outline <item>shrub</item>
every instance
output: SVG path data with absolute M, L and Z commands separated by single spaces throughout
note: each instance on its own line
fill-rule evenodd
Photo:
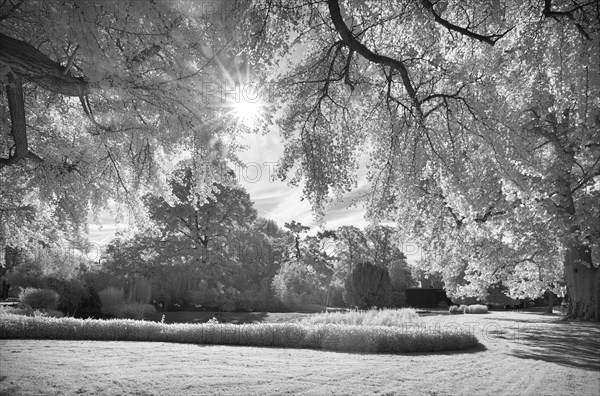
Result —
M 250 285 L 245 289 L 240 291 L 240 292 L 236 299 L 237 310 L 246 312 L 257 311 L 264 311 L 268 310 L 268 305 L 270 294 L 269 282 L 265 281 L 258 282 L 260 283 Z
M 319 304 L 325 300 L 326 290 L 318 283 L 318 276 L 316 276 L 308 270 L 307 266 L 300 262 L 292 261 L 284 261 L 279 270 L 272 280 L 272 287 L 275 295 L 284 305 L 290 309 L 297 309 L 303 304 Z
M 406 291 L 404 290 L 400 291 L 392 289 L 391 298 L 392 304 L 393 306 L 398 307 L 405 307 L 406 305 Z
M 127 319 L 132 319 L 141 320 L 148 315 L 152 314 L 156 312 L 156 310 L 154 306 L 150 304 L 124 304 L 115 308 L 112 314 L 118 318 Z
M 33 316 L 35 311 L 36 312 L 40 312 L 33 309 L 29 307 L 19 306 L 0 306 L 0 315 L 5 314 L 10 314 L 28 316 Z
M 30 316 L 37 317 L 44 316 L 60 318 L 66 316 L 61 311 L 51 310 L 42 310 L 34 309 L 30 307 L 0 307 L 0 316 L 8 314 L 26 316 Z
M 389 306 L 391 299 L 391 279 L 387 269 L 375 265 L 369 262 L 358 263 L 346 279 L 345 284 L 345 292 L 344 299 L 349 306 L 356 306 L 363 309 L 376 306 L 383 307 Z
M 464 312 L 470 314 L 479 314 L 488 313 L 488 307 L 485 305 L 478 304 L 474 305 L 467 306 Z
M 113 287 L 111 286 L 99 292 L 98 295 L 100 299 L 101 305 L 101 313 L 106 314 L 114 315 L 116 308 L 124 304 L 124 292 L 122 288 Z
M 403 309 L 388 309 L 360 311 L 338 312 L 330 312 L 312 315 L 302 319 L 300 323 L 316 325 L 317 324 L 333 324 L 383 326 L 402 326 L 408 323 L 413 323 L 420 322 L 420 318 L 414 309 L 409 308 Z
M 59 295 L 53 290 L 47 289 L 25 288 L 20 295 L 20 300 L 22 305 L 33 309 L 48 310 L 54 310 L 58 307 L 59 299 Z
M 449 307 L 449 313 L 453 314 L 457 314 L 464 313 L 464 311 L 460 307 L 456 305 L 453 305 Z
M 49 310 L 43 313 L 45 314 L 41 316 L 45 316 L 59 318 L 64 317 L 65 315 L 64 313 L 58 310 Z M 36 316 L 35 314 L 34 316 Z
M 44 285 L 48 288 L 57 291 L 60 296 L 58 306 L 58 310 L 68 314 L 72 314 L 81 307 L 83 302 L 88 296 L 89 292 L 81 282 L 75 279 L 69 280 L 62 280 L 50 277 L 44 280 Z
M 448 303 L 444 301 L 440 301 L 438 304 L 438 308 L 441 309 L 447 309 L 448 307 Z
M 152 286 L 151 282 L 146 279 L 142 277 L 136 279 L 129 291 L 127 301 L 131 304 L 146 304 L 150 303 L 152 295 Z
M 458 309 L 462 312 L 465 313 L 466 310 L 468 306 L 463 304 L 461 304 Z

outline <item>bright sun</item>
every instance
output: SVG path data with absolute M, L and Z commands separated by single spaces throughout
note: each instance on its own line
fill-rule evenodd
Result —
M 246 101 L 241 99 L 239 102 L 233 104 L 231 113 L 239 122 L 248 127 L 251 128 L 255 127 L 261 115 L 262 107 L 261 103 L 259 101 L 253 102 Z

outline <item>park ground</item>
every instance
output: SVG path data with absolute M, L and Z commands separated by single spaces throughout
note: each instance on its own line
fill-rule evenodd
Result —
M 323 394 L 478 395 L 600 395 L 600 324 L 563 322 L 555 315 L 514 312 L 493 312 L 481 315 L 432 315 L 423 317 L 424 321 L 446 327 L 452 326 L 474 332 L 483 346 L 474 350 L 453 353 L 392 355 L 343 353 L 309 350 L 132 342 L 21 340 L 0 340 L 0 394 L 119 394 L 123 395 L 244 394 Z M 286 316 L 273 316 L 257 314 L 257 321 L 282 321 Z

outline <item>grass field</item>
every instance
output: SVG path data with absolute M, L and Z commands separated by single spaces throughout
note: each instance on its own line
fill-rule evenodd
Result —
M 429 324 L 470 328 L 484 346 L 468 352 L 394 355 L 364 354 L 292 349 L 193 345 L 160 343 L 21 340 L 0 340 L 0 393 L 5 394 L 316 394 L 424 394 L 428 395 L 467 394 L 471 395 L 514 394 L 597 395 L 600 388 L 600 324 L 556 322 L 556 316 L 509 312 L 494 312 L 486 315 L 448 315 L 423 317 Z

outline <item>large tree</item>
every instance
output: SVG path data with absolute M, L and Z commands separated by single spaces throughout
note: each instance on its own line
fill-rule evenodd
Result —
M 218 309 L 266 309 L 272 302 L 271 282 L 287 253 L 288 234 L 271 221 L 259 219 L 247 192 L 240 187 L 215 184 L 212 197 L 202 200 L 202 196 L 194 193 L 195 180 L 189 166 L 184 165 L 175 172 L 170 182 L 175 201 L 169 202 L 160 196 L 148 195 L 143 199 L 150 215 L 148 223 L 139 233 L 129 238 L 117 237 L 108 247 L 105 269 L 120 278 L 134 278 L 142 276 L 153 280 L 158 298 L 162 296 L 172 302 L 181 299 Z
M 304 182 L 304 193 L 320 214 L 328 200 L 354 187 L 362 151 L 369 150 L 372 193 L 367 197 L 372 218 L 397 221 L 405 236 L 423 242 L 423 264 L 443 274 L 446 286 L 453 294 L 482 294 L 492 284 L 502 280 L 514 296 L 537 296 L 547 289 L 557 290 L 564 280 L 571 301 L 569 318 L 600 321 L 600 271 L 597 264 L 600 239 L 600 68 L 600 9 L 595 2 L 538 0 L 522 1 L 397 1 L 384 2 L 327 0 L 320 2 L 257 1 L 255 9 L 262 18 L 262 38 L 286 25 L 293 40 L 279 42 L 285 49 L 302 48 L 304 54 L 293 68 L 286 68 L 278 80 L 277 101 L 284 104 L 279 121 L 286 143 L 280 176 Z
M 130 275 L 136 275 L 132 267 L 141 261 L 138 271 L 144 271 L 150 269 L 145 267 L 152 264 L 160 266 L 182 265 L 193 270 L 197 277 L 206 279 L 219 278 L 229 271 L 231 273 L 232 258 L 239 253 L 246 254 L 235 242 L 239 240 L 237 233 L 248 232 L 257 215 L 248 193 L 239 186 L 232 187 L 214 183 L 212 196 L 205 199 L 200 195 L 195 193 L 195 186 L 198 182 L 189 166 L 184 165 L 174 172 L 170 183 L 174 200 L 170 202 L 159 196 L 148 194 L 143 199 L 149 213 L 149 222 L 136 238 L 129 243 L 130 247 L 127 251 L 138 257 L 123 257 L 115 262 L 127 265 Z M 143 260 L 144 255 L 150 260 Z M 119 250 L 115 244 L 115 252 Z M 230 177 L 235 177 L 231 172 Z
M 85 223 L 89 209 L 99 210 L 110 201 L 128 205 L 133 212 L 142 207 L 139 198 L 149 192 L 165 196 L 171 193 L 167 181 L 174 165 L 184 156 L 191 157 L 197 165 L 193 168 L 203 182 L 197 184 L 197 193 L 208 194 L 214 181 L 220 181 L 221 169 L 213 167 L 214 158 L 235 159 L 232 148 L 237 147 L 235 132 L 242 127 L 227 112 L 230 103 L 241 100 L 234 84 L 244 84 L 251 56 L 237 45 L 246 38 L 235 33 L 237 9 L 235 3 L 107 1 L 58 1 L 14 0 L 0 4 L 0 79 L 3 89 L 0 98 L 0 182 L 2 189 L 0 200 L 0 216 L 18 227 L 0 227 L 0 249 L 6 245 L 20 246 L 37 233 L 36 228 L 43 218 L 54 219 L 54 226 L 78 225 Z M 26 218 L 32 210 L 39 220 L 31 228 Z

